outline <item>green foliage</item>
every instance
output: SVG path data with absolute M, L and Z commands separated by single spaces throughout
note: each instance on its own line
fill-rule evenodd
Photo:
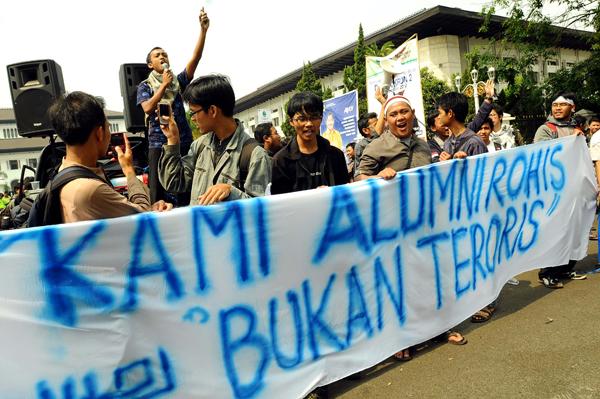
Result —
M 528 119 L 543 118 L 549 105 L 550 97 L 559 90 L 575 91 L 579 97 L 578 108 L 599 109 L 600 103 L 600 69 L 593 60 L 600 54 L 600 5 L 599 1 L 581 0 L 492 0 L 491 4 L 483 8 L 484 22 L 480 30 L 485 32 L 489 29 L 491 18 L 498 8 L 504 10 L 508 18 L 502 24 L 502 30 L 487 48 L 473 51 L 467 55 L 473 66 L 480 68 L 491 65 L 497 69 L 497 79 L 508 84 L 506 88 L 500 92 L 498 102 L 503 105 L 506 111 L 516 116 L 527 116 Z M 577 64 L 570 70 L 562 69 L 545 81 L 542 85 L 538 84 L 532 66 L 540 60 L 556 57 L 556 49 L 559 45 L 564 28 L 577 27 L 594 27 L 595 33 L 590 40 L 594 53 L 591 58 Z M 525 135 L 530 136 L 535 122 L 525 126 L 525 121 L 517 119 L 517 123 Z M 551 17 L 548 13 L 549 9 L 555 12 Z
M 350 66 L 345 66 L 343 73 L 343 80 L 346 91 L 357 90 L 359 105 L 359 114 L 362 114 L 367 111 L 366 92 L 366 61 L 365 63 L 366 50 L 364 40 L 364 35 L 362 25 L 359 25 L 359 33 L 357 43 L 354 52 L 354 64 Z
M 302 75 L 296 86 L 295 91 L 298 92 L 309 91 L 314 93 L 321 97 L 323 96 L 323 88 L 321 83 L 319 79 L 316 75 L 314 71 L 310 62 L 307 62 L 303 67 Z
M 365 50 L 366 56 L 380 57 L 384 57 L 390 54 L 396 47 L 392 41 L 388 41 L 383 43 L 381 47 L 377 47 L 377 43 L 373 43 L 367 46 Z
M 423 98 L 423 102 L 426 115 L 435 110 L 435 103 L 441 95 L 451 91 L 451 89 L 444 80 L 439 79 L 430 71 L 426 68 L 422 68 L 420 71 L 421 77 L 421 82 Z
M 185 113 L 187 122 L 191 129 L 193 139 L 195 140 L 201 136 L 202 135 L 197 126 L 191 119 L 191 111 L 187 110 L 189 111 Z
M 319 79 L 315 73 L 310 62 L 307 62 L 303 67 L 301 78 L 297 83 L 294 92 L 300 92 L 309 91 L 314 93 L 321 97 L 324 100 L 333 97 L 332 89 L 328 88 L 324 89 Z M 289 122 L 289 118 L 286 113 L 285 120 L 281 126 L 282 130 L 286 137 L 291 138 L 295 135 L 295 131 Z M 284 107 L 284 113 L 287 108 L 288 103 L 287 101 Z
M 577 96 L 577 109 L 589 109 L 596 112 L 600 111 L 600 63 L 598 62 L 600 55 L 600 51 L 593 51 L 592 56 L 588 59 L 578 63 L 569 69 L 564 68 L 559 70 L 544 82 L 543 89 L 546 94 L 546 109 L 549 109 L 550 103 L 553 99 L 554 94 L 560 91 L 568 91 L 575 92 Z

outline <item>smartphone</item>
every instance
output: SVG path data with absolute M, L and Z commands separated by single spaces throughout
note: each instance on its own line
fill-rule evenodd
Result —
M 125 151 L 125 144 L 124 133 L 112 133 L 111 136 L 111 142 L 110 142 L 112 150 L 112 156 L 115 157 L 117 156 L 116 148 L 121 146 L 122 151 Z
M 158 109 L 159 123 L 163 125 L 167 125 L 170 117 L 171 117 L 171 105 L 168 103 L 159 103 L 158 105 Z

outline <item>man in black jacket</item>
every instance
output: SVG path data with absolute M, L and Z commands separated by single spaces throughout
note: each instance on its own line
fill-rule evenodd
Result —
M 323 103 L 320 97 L 310 92 L 301 92 L 295 94 L 288 103 L 287 112 L 291 125 L 295 130 L 296 135 L 290 142 L 273 157 L 271 194 L 278 194 L 306 190 L 326 186 L 333 186 L 349 183 L 348 173 L 344 155 L 341 150 L 330 145 L 328 141 L 319 135 L 323 111 Z

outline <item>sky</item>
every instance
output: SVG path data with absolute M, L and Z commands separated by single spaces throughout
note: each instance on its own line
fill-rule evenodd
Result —
M 454 7 L 455 1 L 370 0 L 363 2 L 352 2 L 345 0 L 312 0 L 294 1 L 272 0 L 180 0 L 171 2 L 152 0 L 106 0 L 102 1 L 31 0 L 3 2 L 0 14 L 0 35 L 3 45 L 0 54 L 0 108 L 12 108 L 6 65 L 27 61 L 51 59 L 61 65 L 66 91 L 83 91 L 105 98 L 108 110 L 123 111 L 118 74 L 120 64 L 145 62 L 146 55 L 152 47 L 161 46 L 168 52 L 172 68 L 177 72 L 182 71 L 190 58 L 200 31 L 198 17 L 201 7 L 205 8 L 211 21 L 203 56 L 196 71 L 196 77 L 208 73 L 220 73 L 229 76 L 238 99 L 303 65 L 307 61 L 312 61 L 357 40 L 359 22 L 367 35 L 425 8 L 430 8 L 439 4 Z M 486 1 L 470 0 L 459 3 L 462 9 L 479 12 Z

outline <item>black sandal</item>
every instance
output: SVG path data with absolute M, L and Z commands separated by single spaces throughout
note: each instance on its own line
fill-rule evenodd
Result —
M 494 313 L 495 313 L 496 309 L 495 307 L 488 305 L 474 314 L 471 318 L 471 322 L 474 323 L 481 323 L 489 321 Z

